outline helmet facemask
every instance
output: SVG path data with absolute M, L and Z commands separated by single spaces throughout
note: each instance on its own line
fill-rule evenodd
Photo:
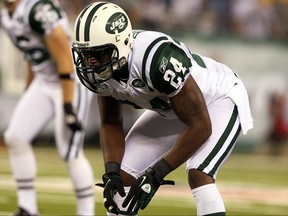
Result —
M 84 80 L 92 85 L 104 82 L 112 78 L 114 70 L 118 70 L 116 69 L 119 68 L 118 58 L 119 54 L 116 46 L 112 44 L 106 44 L 102 46 L 91 47 L 87 48 L 81 48 L 77 47 L 77 44 L 73 44 L 73 49 L 72 47 L 74 63 L 76 66 L 77 75 Z

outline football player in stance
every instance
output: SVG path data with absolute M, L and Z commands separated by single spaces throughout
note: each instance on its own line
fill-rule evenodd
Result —
M 71 51 L 71 44 L 69 38 L 69 26 L 67 17 L 55 0 L 1 0 L 2 9 L 1 14 L 2 26 L 18 49 L 23 52 L 28 63 L 27 72 L 27 87 L 16 107 L 7 129 L 4 134 L 4 139 L 8 148 L 12 172 L 16 182 L 18 191 L 18 209 L 14 214 L 20 216 L 25 215 L 35 215 L 39 214 L 35 190 L 36 164 L 31 142 L 53 117 L 55 121 L 55 137 L 58 153 L 65 162 L 77 197 L 77 215 L 94 215 L 93 172 L 91 167 L 83 152 L 83 141 L 84 135 L 83 128 L 86 123 L 92 95 L 85 87 L 75 81 L 75 71 Z
M 77 74 L 84 85 L 89 89 L 98 94 L 98 103 L 101 117 L 100 140 L 105 162 L 105 173 L 103 177 L 103 188 L 104 204 L 108 215 L 121 214 L 136 215 L 139 209 L 144 209 L 160 186 L 164 184 L 170 184 L 174 182 L 165 180 L 165 176 L 185 163 L 188 176 L 188 181 L 196 201 L 197 215 L 226 215 L 224 203 L 215 183 L 216 176 L 221 166 L 229 156 L 241 131 L 245 134 L 253 125 L 247 92 L 240 78 L 228 67 L 211 59 L 192 52 L 185 44 L 174 39 L 168 35 L 158 32 L 139 30 L 132 30 L 130 21 L 124 10 L 114 4 L 106 2 L 98 2 L 87 6 L 78 16 L 75 23 L 72 49 Z M 139 117 L 125 138 L 123 131 L 122 103 L 130 104 L 136 108 L 143 108 L 148 109 Z

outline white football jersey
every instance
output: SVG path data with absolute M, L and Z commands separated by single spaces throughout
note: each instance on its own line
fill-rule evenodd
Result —
M 38 76 L 39 76 L 46 81 L 51 82 L 58 82 L 59 80 L 55 62 L 50 56 L 48 51 L 43 42 L 43 38 L 51 32 L 56 26 L 62 25 L 67 33 L 67 36 L 70 35 L 69 23 L 66 14 L 61 10 L 57 1 L 53 0 L 21 0 L 12 16 L 9 15 L 7 9 L 4 7 L 1 12 L 1 18 L 2 26 L 9 36 L 16 47 L 25 55 L 25 59 L 31 64 L 33 72 Z
M 114 79 L 111 79 L 100 85 L 99 94 L 110 95 L 124 103 L 132 105 L 136 108 L 145 108 L 156 111 L 162 115 L 169 118 L 177 118 L 172 108 L 168 98 L 177 94 L 183 86 L 185 81 L 189 76 L 193 77 L 199 86 L 204 96 L 207 105 L 218 98 L 227 96 L 233 87 L 239 80 L 237 76 L 228 67 L 209 58 L 200 56 L 199 54 L 193 53 L 182 43 L 163 33 L 148 31 L 133 31 L 133 35 L 134 39 L 132 51 L 129 57 L 128 63 L 129 71 L 129 79 L 126 83 L 121 81 L 119 82 Z

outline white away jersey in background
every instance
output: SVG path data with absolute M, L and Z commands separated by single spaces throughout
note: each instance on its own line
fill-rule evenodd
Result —
M 60 9 L 57 1 L 53 0 L 21 0 L 11 18 L 6 8 L 2 8 L 1 15 L 2 26 L 9 36 L 16 47 L 24 53 L 26 59 L 28 60 L 32 67 L 33 72 L 38 76 L 47 81 L 52 82 L 58 82 L 58 76 L 55 62 L 51 58 L 43 42 L 43 38 L 50 33 L 53 29 L 59 25 L 62 25 L 69 36 L 69 25 L 67 17 L 64 12 Z

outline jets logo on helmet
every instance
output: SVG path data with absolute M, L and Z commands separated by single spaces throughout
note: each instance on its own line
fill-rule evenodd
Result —
M 76 20 L 74 28 L 74 37 L 72 47 L 74 62 L 79 79 L 87 88 L 97 93 L 99 89 L 99 83 L 102 83 L 112 78 L 114 73 L 123 68 L 127 63 L 128 56 L 131 50 L 133 38 L 132 35 L 132 29 L 130 21 L 124 10 L 115 4 L 106 2 L 97 2 L 89 5 L 79 14 Z
M 125 30 L 128 24 L 128 21 L 126 16 L 122 13 L 114 13 L 109 19 L 106 25 L 106 31 L 111 34 L 113 34 L 117 31 L 119 33 L 120 33 Z

